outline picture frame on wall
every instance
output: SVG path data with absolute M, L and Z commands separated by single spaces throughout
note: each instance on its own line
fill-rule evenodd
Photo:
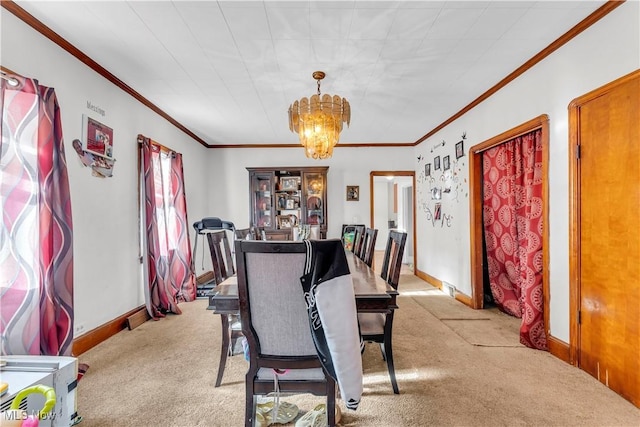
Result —
M 444 157 L 443 158 L 443 170 L 446 171 L 450 169 L 450 156 L 448 155 Z
M 427 177 L 431 175 L 431 163 L 426 163 L 425 166 L 425 177 Z
M 83 114 L 83 126 L 84 150 L 93 154 L 109 159 L 113 159 L 113 145 L 114 141 L 113 136 L 113 129 L 94 119 L 88 116 Z
M 464 140 L 463 142 L 462 140 L 455 144 L 455 151 L 456 159 L 460 158 L 464 156 Z
M 433 163 L 434 165 L 434 170 L 440 170 L 441 168 L 441 161 L 440 156 L 436 156 Z
M 346 189 L 346 200 L 349 201 L 358 201 L 359 199 L 359 186 L 347 186 Z

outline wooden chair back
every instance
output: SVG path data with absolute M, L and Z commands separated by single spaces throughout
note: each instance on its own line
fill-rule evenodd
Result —
M 407 233 L 394 230 L 390 230 L 382 265 L 381 277 L 397 290 L 398 285 L 404 250 L 407 237 Z
M 253 234 L 252 233 L 252 229 L 250 228 L 246 228 L 242 229 L 236 229 L 234 233 L 235 239 L 238 240 L 250 240 L 254 238 L 250 236 Z
M 212 260 L 212 267 L 216 284 L 220 283 L 227 278 L 233 276 L 235 273 L 235 269 L 226 230 L 221 230 L 214 232 L 206 233 L 209 245 L 210 252 Z
M 361 246 L 361 242 L 364 231 L 366 227 L 364 224 L 343 224 L 342 228 L 341 237 L 342 242 L 343 246 L 347 247 L 348 243 L 345 238 L 348 233 L 353 233 L 353 240 L 349 248 L 351 251 L 357 255 L 359 253 Z
M 362 260 L 371 268 L 373 262 L 376 242 L 377 238 L 378 230 L 367 227 L 364 232 L 361 244 L 360 252 L 358 256 Z

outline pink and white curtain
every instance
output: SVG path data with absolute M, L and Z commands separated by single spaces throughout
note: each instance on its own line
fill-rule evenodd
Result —
M 490 285 L 495 302 L 502 311 L 522 319 L 520 331 L 520 342 L 528 347 L 547 350 L 547 341 L 544 326 L 544 302 L 542 286 L 542 141 L 542 131 L 538 129 L 483 152 L 483 172 L 484 202 L 483 213 Z
M 73 334 L 73 249 L 71 204 L 59 106 L 54 89 L 40 85 L 37 80 L 10 75 L 18 82 L 17 86 L 10 86 L 5 79 L 1 79 L 1 91 L 0 106 L 2 113 L 0 164 L 0 202 L 2 214 L 2 224 L 0 228 L 0 329 L 2 336 L 1 351 L 3 355 L 71 355 Z
M 196 297 L 196 289 L 195 274 L 192 268 L 192 255 L 190 245 L 184 185 L 182 154 L 169 150 L 147 138 L 140 135 L 138 139 L 141 151 L 142 183 L 141 187 L 144 205 L 145 247 L 145 276 L 147 280 L 145 291 L 147 309 L 152 318 L 157 319 L 165 316 L 167 312 L 181 314 L 178 303 L 184 301 L 193 301 Z

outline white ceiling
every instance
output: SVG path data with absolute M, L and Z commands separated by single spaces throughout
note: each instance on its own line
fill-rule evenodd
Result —
M 178 1 L 31 1 L 15 0 L 17 4 L 209 144 L 297 144 L 297 136 L 288 130 L 287 108 L 294 100 L 317 93 L 314 70 L 323 70 L 327 75 L 321 86 L 322 92 L 347 98 L 352 106 L 351 127 L 342 132 L 341 143 L 413 143 L 470 103 L 602 5 L 605 1 Z

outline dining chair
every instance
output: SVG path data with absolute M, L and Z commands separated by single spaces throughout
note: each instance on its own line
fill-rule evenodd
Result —
M 216 284 L 235 274 L 235 269 L 232 255 L 226 231 L 222 230 L 220 231 L 206 233 L 208 241 L 212 262 L 213 271 L 215 276 Z
M 265 233 L 264 227 L 252 226 L 250 228 L 251 230 L 252 240 L 261 240 L 265 241 L 267 240 L 266 231 Z
M 399 394 L 399 391 L 396 379 L 393 359 L 392 342 L 392 329 L 393 323 L 394 309 L 387 313 L 358 313 L 358 319 L 362 336 L 364 342 L 374 342 L 380 344 L 383 360 L 386 360 L 392 386 L 395 394 Z M 407 233 L 393 230 L 389 233 L 382 266 L 381 277 L 396 290 L 398 289 L 402 261 L 407 235 Z
M 206 233 L 212 260 L 212 271 L 215 278 L 216 285 L 235 274 L 235 269 L 228 239 L 226 231 L 222 230 L 221 231 Z M 222 338 L 220 358 L 215 387 L 219 387 L 221 383 L 225 368 L 227 357 L 233 354 L 233 349 L 237 341 L 242 335 L 240 320 L 238 315 L 221 314 L 221 324 Z
M 254 237 L 252 237 L 252 229 L 250 228 L 245 228 L 243 229 L 236 229 L 234 233 L 234 236 L 236 240 L 247 240 L 254 239 Z
M 342 241 L 342 245 L 353 253 L 358 253 L 355 251 L 359 248 L 358 244 L 364 230 L 366 226 L 363 224 L 342 224 L 342 234 L 340 234 L 340 238 Z
M 336 382 L 322 367 L 312 336 L 301 278 L 304 274 L 306 254 L 306 246 L 303 242 L 261 241 L 235 241 L 236 252 L 239 306 L 242 320 L 242 331 L 248 342 L 249 364 L 245 379 L 245 427 L 253 426 L 256 415 L 257 396 L 275 392 L 274 388 L 283 393 L 309 393 L 319 396 L 326 396 L 328 425 L 335 426 L 335 404 Z M 276 374 L 276 370 L 281 371 L 285 374 Z
M 356 235 L 354 240 L 353 251 L 356 256 L 361 253 L 363 245 L 366 226 L 364 225 L 356 225 L 355 228 Z
M 361 243 L 360 252 L 356 255 L 370 267 L 372 266 L 375 250 L 375 246 L 377 238 L 378 230 L 366 227 Z

